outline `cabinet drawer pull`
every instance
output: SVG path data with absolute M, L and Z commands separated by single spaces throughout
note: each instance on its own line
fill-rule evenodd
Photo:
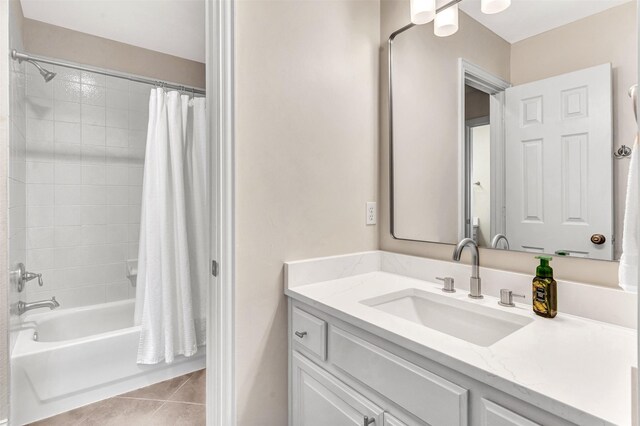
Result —
M 363 426 L 367 426 L 375 422 L 375 418 L 369 418 L 368 416 L 364 416 L 363 422 Z
M 295 335 L 300 338 L 304 338 L 307 334 L 307 332 L 305 331 L 301 332 L 297 331 L 295 331 Z

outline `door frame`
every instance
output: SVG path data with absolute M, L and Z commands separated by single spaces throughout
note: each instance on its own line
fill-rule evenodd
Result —
M 234 51 L 234 0 L 206 0 L 206 87 L 208 92 L 207 101 L 207 125 L 210 150 L 209 172 L 211 206 L 210 211 L 210 243 L 211 263 L 207 325 L 207 345 L 206 422 L 208 426 L 226 426 L 236 424 L 235 369 L 235 259 L 234 242 L 235 238 L 234 203 Z
M 465 235 L 475 240 L 473 237 L 473 226 L 471 213 L 471 207 L 473 204 L 473 190 L 471 190 L 473 183 L 471 178 L 473 175 L 473 137 L 472 128 L 491 124 L 490 115 L 480 117 L 466 120 L 465 123 L 465 168 L 465 179 L 469 179 L 465 184 L 469 190 L 465 191 L 465 198 L 464 202 L 469 207 L 465 209 L 468 215 L 465 219 Z M 491 231 L 493 235 L 493 222 L 492 220 Z
M 468 61 L 463 58 L 458 58 L 458 201 L 458 239 L 462 240 L 470 229 L 470 189 L 467 183 L 469 179 L 469 171 L 467 167 L 471 159 L 466 150 L 465 90 L 466 84 L 490 95 L 491 154 L 492 164 L 491 180 L 492 218 L 491 228 L 493 233 L 494 229 L 498 230 L 504 227 L 503 208 L 498 207 L 504 205 L 504 181 L 498 178 L 504 171 L 504 140 L 505 136 L 504 121 L 504 92 L 511 84 L 499 77 Z

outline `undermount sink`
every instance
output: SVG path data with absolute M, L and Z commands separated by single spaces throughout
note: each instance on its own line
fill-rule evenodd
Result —
M 448 296 L 435 294 L 417 289 L 406 289 L 401 291 L 390 293 L 359 302 L 368 306 L 404 319 L 477 345 L 487 347 L 518 330 L 531 322 L 531 318 L 505 312 L 501 310 L 480 305 L 471 301 L 461 300 Z

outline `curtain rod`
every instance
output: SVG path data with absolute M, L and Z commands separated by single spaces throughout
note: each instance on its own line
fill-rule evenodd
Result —
M 178 85 L 160 80 L 156 80 L 119 73 L 96 68 L 86 67 L 64 62 L 35 56 L 17 51 L 14 48 L 11 53 L 11 58 L 15 60 L 22 61 L 24 60 L 44 63 L 57 66 L 61 66 L 78 70 L 90 72 L 102 75 L 124 79 L 135 82 L 148 84 L 161 87 L 178 90 L 179 91 L 190 92 L 195 94 L 206 95 L 206 91 L 204 90 L 188 86 Z

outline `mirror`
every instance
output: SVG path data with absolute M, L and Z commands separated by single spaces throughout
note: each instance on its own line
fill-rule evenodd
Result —
M 620 257 L 628 170 L 636 129 L 630 88 L 637 83 L 636 2 L 620 0 L 547 2 L 514 0 L 510 8 L 494 16 L 480 13 L 480 0 L 464 0 L 459 3 L 459 31 L 444 39 L 433 34 L 433 24 L 406 27 L 390 36 L 391 229 L 394 238 L 453 244 L 465 237 L 471 237 L 482 247 L 608 260 Z

